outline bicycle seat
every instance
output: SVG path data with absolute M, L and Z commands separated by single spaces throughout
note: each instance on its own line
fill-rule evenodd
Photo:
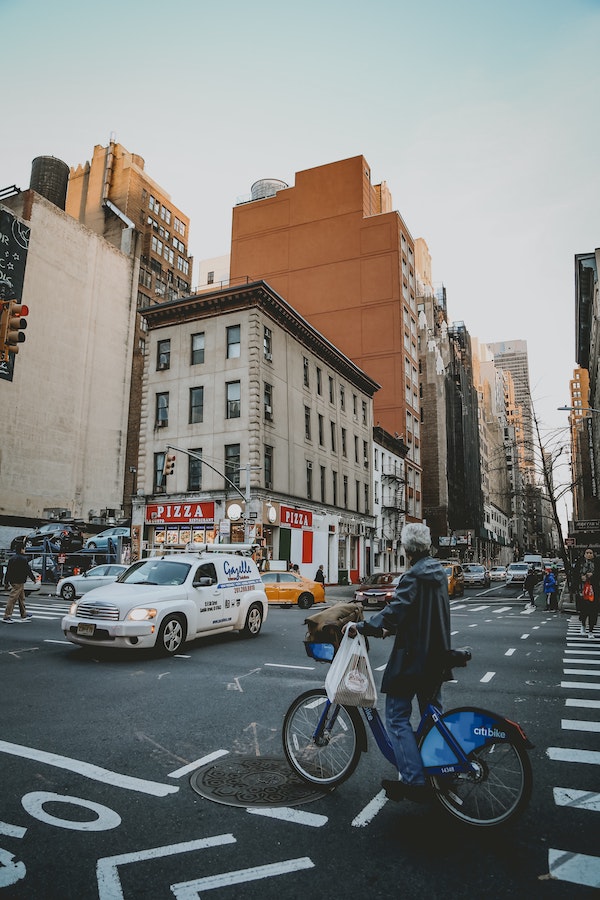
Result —
M 465 647 L 467 648 L 452 649 L 447 652 L 446 664 L 448 668 L 461 667 L 466 667 L 472 656 L 471 648 Z

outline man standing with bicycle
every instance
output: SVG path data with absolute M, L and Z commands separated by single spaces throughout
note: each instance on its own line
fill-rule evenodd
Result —
M 398 584 L 393 598 L 381 612 L 367 621 L 346 626 L 351 636 L 358 630 L 363 634 L 383 638 L 394 634 L 394 645 L 383 676 L 381 689 L 386 695 L 386 727 L 394 750 L 401 781 L 383 779 L 382 784 L 391 800 L 410 799 L 425 803 L 429 798 L 421 758 L 410 722 L 413 699 L 416 695 L 422 713 L 440 683 L 450 647 L 450 612 L 447 577 L 440 563 L 430 556 L 431 537 L 429 528 L 424 524 L 409 523 L 402 529 L 401 540 L 410 566 Z M 434 701 L 441 707 L 438 696 Z

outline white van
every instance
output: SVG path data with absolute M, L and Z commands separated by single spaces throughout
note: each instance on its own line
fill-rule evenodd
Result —
M 535 570 L 541 572 L 544 570 L 543 558 L 541 554 L 525 554 L 523 558 L 522 562 L 534 567 Z

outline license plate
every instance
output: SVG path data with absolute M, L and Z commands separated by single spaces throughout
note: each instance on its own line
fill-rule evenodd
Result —
M 377 598 L 368 598 L 368 604 L 371 605 L 375 605 L 379 603 L 381 599 Z
M 90 637 L 94 635 L 95 628 L 95 624 L 79 623 L 77 626 L 77 634 L 81 636 L 85 636 Z

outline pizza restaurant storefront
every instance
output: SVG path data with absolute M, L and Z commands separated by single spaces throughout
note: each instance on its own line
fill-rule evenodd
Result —
M 213 501 L 201 502 L 189 502 L 158 504 L 148 504 L 145 509 L 145 526 L 147 546 L 154 549 L 164 547 L 183 549 L 189 544 L 214 543 L 218 529 L 215 523 L 215 505 Z

